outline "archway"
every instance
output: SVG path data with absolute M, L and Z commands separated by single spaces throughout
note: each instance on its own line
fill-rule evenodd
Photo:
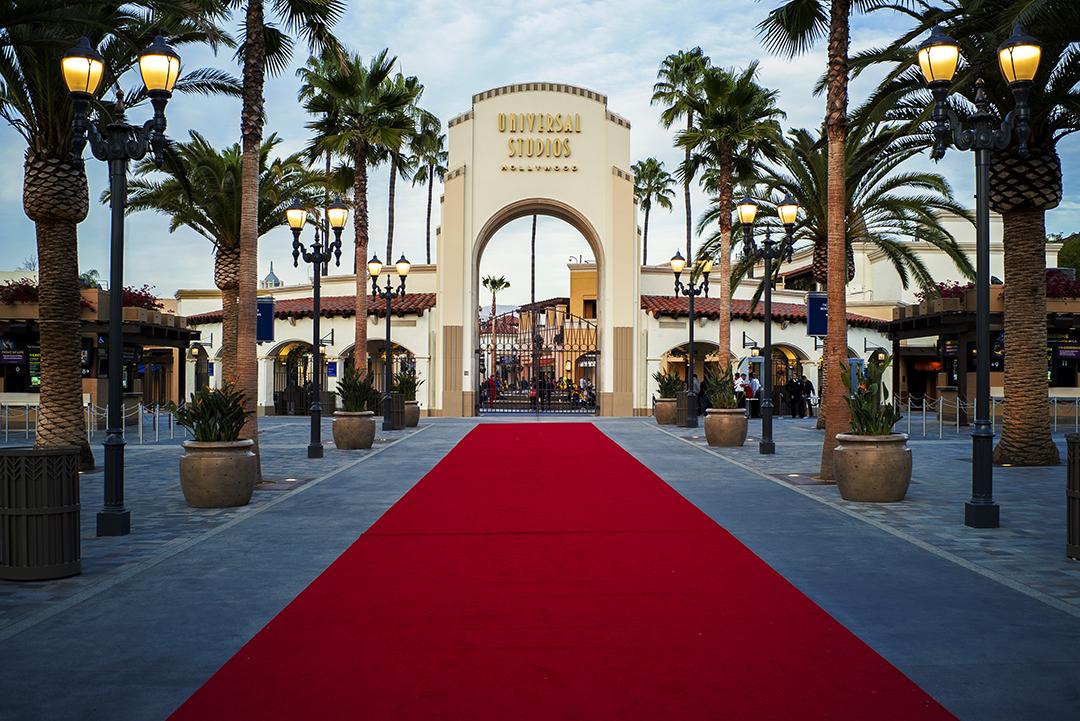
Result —
M 594 327 L 594 348 L 581 350 L 576 356 L 590 354 L 599 411 L 609 415 L 632 415 L 634 404 L 634 346 L 638 317 L 638 272 L 640 251 L 636 236 L 632 177 L 629 172 L 629 123 L 607 109 L 605 96 L 582 88 L 548 83 L 532 83 L 496 88 L 474 96 L 471 110 L 449 121 L 449 163 L 444 190 L 438 248 L 438 304 L 441 328 L 435 351 L 442 360 L 442 371 L 437 380 L 443 415 L 469 415 L 475 412 L 484 383 L 477 351 L 482 344 L 477 308 L 482 304 L 479 263 L 485 247 L 499 229 L 518 218 L 534 215 L 556 217 L 570 224 L 585 238 L 596 262 L 596 319 L 566 310 Z M 567 379 L 566 361 L 571 363 L 569 374 L 577 374 L 576 358 L 552 357 L 548 377 Z M 498 355 L 483 370 L 498 371 Z

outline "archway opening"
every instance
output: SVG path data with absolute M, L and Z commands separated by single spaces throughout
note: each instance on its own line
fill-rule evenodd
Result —
M 477 244 L 475 260 L 478 305 L 475 322 L 475 367 L 479 381 L 475 410 L 479 413 L 517 412 L 592 413 L 598 412 L 599 335 L 596 327 L 601 310 L 600 279 L 595 237 L 586 221 L 561 203 L 530 201 L 505 209 L 489 221 Z

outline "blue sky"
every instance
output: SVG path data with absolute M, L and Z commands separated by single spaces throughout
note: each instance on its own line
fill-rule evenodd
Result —
M 471 94 L 510 82 L 551 81 L 584 86 L 608 95 L 610 109 L 632 121 L 632 158 L 656 156 L 672 169 L 680 157 L 649 101 L 657 66 L 673 50 L 700 45 L 717 65 L 741 67 L 759 59 L 761 84 L 778 89 L 787 127 L 817 127 L 823 115 L 824 98 L 813 96 L 810 89 L 825 67 L 823 48 L 792 61 L 765 53 L 753 29 L 775 3 L 723 0 L 707 2 L 645 2 L 640 0 L 452 3 L 430 0 L 390 2 L 353 1 L 337 29 L 341 40 L 366 57 L 386 46 L 398 56 L 402 71 L 419 77 L 426 87 L 423 103 L 444 121 L 469 108 Z M 177 288 L 212 287 L 212 260 L 209 242 L 186 229 L 170 234 L 164 217 L 142 213 L 127 220 L 126 284 L 152 284 L 160 295 L 171 295 Z M 0 269 L 11 268 L 35 252 L 34 227 L 21 210 L 23 140 L 6 125 L 0 127 Z M 169 134 L 178 139 L 194 128 L 222 147 L 239 139 L 239 100 L 177 96 L 168 106 Z M 567 258 L 590 252 L 582 238 L 560 221 L 542 218 L 538 238 L 538 298 L 566 293 L 565 264 Z M 267 133 L 276 132 L 286 140 L 280 148 L 284 154 L 305 146 L 307 118 L 297 104 L 295 71 L 307 58 L 300 46 L 291 70 L 267 81 Z M 528 264 L 520 254 L 528 248 L 529 222 L 524 219 L 506 226 L 490 244 L 482 262 L 482 272 L 509 274 L 512 285 L 505 302 L 528 300 Z M 415 261 L 423 260 L 425 193 L 422 188 L 399 185 L 394 244 Z M 1065 175 L 1065 201 L 1046 217 L 1049 232 L 1080 230 L 1080 203 L 1074 189 L 1080 175 L 1080 142 L 1073 136 L 1060 145 Z M 79 226 L 81 268 L 108 269 L 108 209 L 94 201 L 88 220 Z M 907 25 L 902 17 L 889 13 L 853 17 L 852 51 L 885 43 Z M 273 259 L 276 273 L 289 283 L 305 279 L 304 268 L 292 269 L 288 232 L 280 230 L 261 239 L 259 272 L 264 275 Z M 654 212 L 650 224 L 650 259 L 655 262 L 671 255 L 681 235 L 681 212 Z M 973 164 L 971 154 L 952 151 L 937 167 L 950 180 L 960 201 L 973 204 Z M 385 245 L 387 173 L 377 169 L 370 184 L 372 246 Z M 209 51 L 185 49 L 185 67 L 216 66 L 238 72 L 230 53 L 214 57 Z M 107 178 L 104 163 L 88 161 L 92 198 L 97 199 Z M 852 83 L 852 103 L 863 100 L 876 80 L 868 74 Z M 706 203 L 703 194 L 694 196 L 695 215 Z M 139 109 L 132 118 L 141 121 L 147 111 Z

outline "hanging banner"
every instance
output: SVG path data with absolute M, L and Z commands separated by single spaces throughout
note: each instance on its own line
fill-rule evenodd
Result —
M 827 335 L 828 327 L 827 294 L 824 292 L 809 292 L 807 296 L 807 336 L 819 336 L 823 337 Z
M 258 297 L 257 302 L 256 325 L 256 338 L 257 342 L 274 342 L 274 310 L 275 306 L 273 297 Z

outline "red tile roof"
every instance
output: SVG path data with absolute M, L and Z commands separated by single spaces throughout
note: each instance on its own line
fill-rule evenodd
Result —
M 640 298 L 642 309 L 654 316 L 684 317 L 688 315 L 688 299 L 684 297 L 644 295 Z M 771 307 L 774 320 L 783 321 L 806 322 L 806 306 L 795 304 L 774 302 Z M 760 300 L 752 312 L 750 300 L 734 299 L 731 302 L 731 317 L 746 320 L 764 320 L 764 304 Z M 720 309 L 719 299 L 706 297 L 695 299 L 695 314 L 712 319 L 718 318 Z M 853 326 L 878 328 L 884 327 L 886 321 L 865 316 L 848 313 L 848 323 Z
M 392 310 L 395 315 L 402 316 L 410 314 L 420 315 L 435 306 L 435 293 L 410 293 L 401 298 L 395 298 L 392 304 Z M 275 318 L 304 318 L 313 316 L 313 302 L 311 298 L 279 299 L 275 304 Z M 321 298 L 321 317 L 349 317 L 355 314 L 355 296 L 331 296 Z M 197 325 L 218 322 L 222 320 L 222 311 L 218 310 L 187 317 L 189 325 Z M 383 299 L 374 300 L 368 296 L 368 314 L 385 317 L 386 305 Z

